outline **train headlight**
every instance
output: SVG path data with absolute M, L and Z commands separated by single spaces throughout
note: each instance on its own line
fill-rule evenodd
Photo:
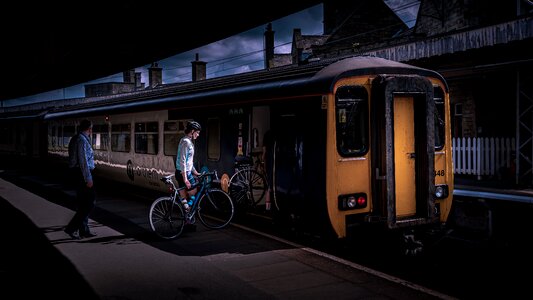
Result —
M 438 199 L 442 199 L 448 197 L 449 190 L 447 185 L 439 185 L 435 186 L 435 197 Z
M 358 209 L 363 208 L 367 206 L 367 197 L 365 193 L 356 193 L 358 194 L 354 194 L 340 195 L 338 198 L 338 204 L 339 210 L 345 210 Z

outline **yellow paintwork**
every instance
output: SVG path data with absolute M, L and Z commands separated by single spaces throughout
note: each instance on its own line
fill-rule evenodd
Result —
M 396 197 L 396 216 L 399 217 L 411 216 L 416 214 L 416 191 L 415 168 L 415 158 L 409 155 L 415 153 L 414 134 L 414 101 L 413 97 L 401 96 L 396 96 L 393 101 L 394 109 L 394 145 L 395 177 Z
M 441 212 L 440 217 L 441 222 L 446 222 L 450 213 L 453 200 L 454 181 L 452 153 L 451 129 L 450 106 L 450 102 L 449 93 L 446 92 L 446 88 L 440 80 L 434 78 L 430 78 L 431 84 L 440 86 L 445 93 L 445 105 L 444 103 L 445 111 L 445 144 L 443 149 L 435 152 L 435 170 L 444 170 L 444 176 L 435 176 L 435 184 L 447 184 L 449 189 L 449 194 L 447 198 L 438 200 L 435 202 L 440 203 Z
M 329 218 L 333 227 L 339 238 L 346 237 L 346 227 L 345 216 L 349 214 L 369 212 L 371 208 L 371 204 L 370 159 L 369 152 L 364 156 L 353 159 L 342 158 L 337 151 L 335 129 L 335 93 L 339 86 L 352 85 L 362 85 L 366 87 L 370 96 L 370 80 L 368 76 L 363 76 L 340 80 L 335 86 L 333 94 L 327 95 L 327 129 L 326 178 L 326 192 L 328 204 L 328 210 Z M 338 196 L 340 195 L 355 192 L 363 192 L 368 194 L 368 204 L 366 208 L 357 210 L 341 211 L 338 208 Z
M 333 228 L 340 239 L 346 237 L 346 223 L 345 218 L 347 214 L 369 213 L 372 209 L 371 176 L 371 156 L 372 148 L 365 156 L 349 159 L 343 158 L 337 153 L 335 127 L 335 93 L 338 87 L 346 85 L 363 85 L 367 90 L 369 97 L 369 110 L 372 105 L 370 101 L 372 97 L 370 84 L 374 77 L 360 76 L 340 80 L 336 83 L 332 94 L 323 95 L 323 107 L 327 107 L 327 134 L 326 167 L 326 191 L 328 214 Z M 445 145 L 443 149 L 435 152 L 435 170 L 444 170 L 444 176 L 435 177 L 435 184 L 448 184 L 450 197 L 436 201 L 440 203 L 441 215 L 441 223 L 446 221 L 451 210 L 453 190 L 453 172 L 451 154 L 451 134 L 449 95 L 445 92 Z M 396 176 L 396 186 L 406 186 L 407 188 L 396 190 L 397 198 L 406 199 L 414 199 L 415 188 L 414 173 L 414 168 L 409 160 L 395 157 L 397 163 L 395 171 L 403 176 Z M 366 208 L 357 210 L 343 211 L 338 210 L 338 196 L 343 194 L 365 192 L 368 196 L 368 204 Z M 395 122 L 395 128 L 402 128 L 409 126 L 401 135 L 414 137 L 412 98 L 405 98 L 412 100 L 400 101 L 396 98 L 395 102 L 405 102 L 395 105 L 395 110 L 403 110 L 412 116 L 399 117 L 399 121 Z M 415 202 L 401 200 L 397 205 L 397 216 L 415 214 Z M 404 155 L 414 152 L 414 143 L 411 138 L 404 138 L 395 135 L 395 141 L 404 139 L 405 145 L 395 144 L 395 147 L 405 148 L 397 155 Z M 445 86 L 439 79 L 429 78 L 433 85 L 438 85 L 446 92 Z M 395 115 L 393 119 L 397 120 L 399 116 Z

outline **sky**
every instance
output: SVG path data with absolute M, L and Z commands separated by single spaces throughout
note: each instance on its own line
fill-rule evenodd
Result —
M 264 33 L 267 23 L 228 38 L 157 61 L 158 65 L 162 68 L 163 84 L 191 81 L 191 61 L 195 60 L 197 52 L 201 61 L 207 62 L 207 79 L 211 78 L 264 69 Z M 290 53 L 293 30 L 297 27 L 301 29 L 302 35 L 323 35 L 323 7 L 321 3 L 300 12 L 272 21 L 272 27 L 275 33 L 275 53 Z M 27 104 L 42 101 L 84 97 L 84 85 L 107 82 L 123 82 L 123 72 L 85 83 L 26 97 L 4 100 L 4 107 Z M 418 9 L 419 0 L 384 0 L 410 28 L 414 23 Z M 148 65 L 136 67 L 136 72 L 142 72 L 142 82 L 148 87 Z

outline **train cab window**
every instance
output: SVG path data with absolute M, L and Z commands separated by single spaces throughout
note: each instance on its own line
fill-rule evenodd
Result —
M 154 154 L 154 155 L 158 153 L 158 136 L 159 132 L 158 127 L 158 122 L 144 122 L 140 123 L 135 123 L 135 152 L 143 154 Z
M 366 89 L 362 86 L 343 86 L 338 88 L 336 95 L 336 124 L 337 150 L 341 156 L 346 157 L 362 156 L 368 151 L 368 134 L 369 130 L 368 125 L 368 94 Z
M 111 127 L 111 150 L 117 152 L 129 152 L 131 145 L 131 124 L 113 124 Z
M 92 133 L 93 131 L 92 143 L 93 141 L 93 149 L 98 150 L 108 150 L 109 140 L 109 128 L 108 124 L 95 124 L 94 123 Z
M 163 145 L 164 147 L 163 151 L 166 156 L 176 156 L 178 144 L 181 138 L 185 135 L 183 131 L 185 126 L 183 121 L 166 121 L 164 125 Z
M 68 145 L 71 139 L 75 132 L 75 126 L 73 125 L 64 125 L 63 128 L 63 143 L 62 143 L 64 148 L 68 148 Z
M 207 148 L 208 160 L 216 161 L 220 160 L 221 153 L 220 148 L 221 139 L 220 136 L 220 119 L 216 118 L 208 119 L 207 124 L 206 137 L 207 135 Z
M 440 150 L 444 147 L 445 139 L 445 115 L 444 117 L 445 109 L 445 104 L 444 92 L 440 87 L 436 86 L 434 89 L 435 113 L 435 150 Z

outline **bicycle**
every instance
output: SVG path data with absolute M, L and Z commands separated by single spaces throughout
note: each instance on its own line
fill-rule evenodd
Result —
M 204 227 L 212 229 L 220 229 L 226 227 L 232 220 L 234 213 L 234 205 L 232 200 L 228 194 L 222 190 L 211 186 L 213 176 L 218 180 L 217 171 L 200 174 L 196 185 L 199 189 L 189 209 L 185 209 L 179 191 L 187 187 L 178 188 L 172 179 L 174 174 L 162 177 L 161 180 L 169 187 L 171 194 L 157 199 L 152 203 L 149 213 L 149 218 L 151 229 L 160 237 L 166 239 L 172 239 L 178 237 L 183 231 L 185 224 L 194 224 L 197 215 Z
M 234 200 L 237 205 L 247 207 L 254 207 L 263 200 L 270 189 L 264 164 L 258 157 L 254 165 L 253 158 L 246 156 L 237 156 L 235 164 L 236 171 L 229 181 L 228 189 L 230 197 Z M 265 204 L 270 204 L 268 200 Z

